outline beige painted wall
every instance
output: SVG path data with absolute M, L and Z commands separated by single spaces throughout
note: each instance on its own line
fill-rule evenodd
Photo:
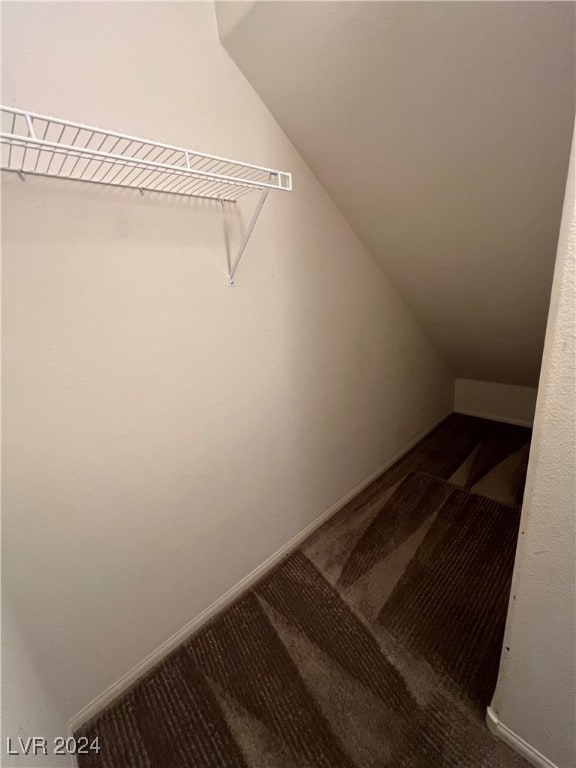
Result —
M 557 257 L 521 523 L 521 530 L 500 673 L 492 707 L 502 724 L 516 734 L 559 768 L 572 768 L 576 763 L 575 725 L 576 661 L 576 526 L 576 363 L 575 340 L 576 253 L 575 148 L 573 144 Z
M 452 408 L 453 379 L 411 314 L 218 41 L 213 6 L 206 3 L 11 3 L 3 5 L 3 99 L 5 103 L 293 171 L 295 192 L 271 194 L 245 254 L 234 290 L 227 286 L 222 212 L 211 203 L 166 199 L 41 179 L 6 178 L 3 183 L 4 373 L 4 581 L 51 689 L 57 694 L 65 717 L 70 717 Z M 237 243 L 239 222 L 228 213 Z
M 223 43 L 331 196 L 404 297 L 458 377 L 534 387 L 538 380 L 574 117 L 576 86 L 576 16 L 572 2 L 270 2 L 256 0 L 240 18 L 237 3 L 217 2 L 219 25 Z
M 533 387 L 510 385 L 500 383 L 457 378 L 455 382 L 454 408 L 456 412 L 489 419 L 528 426 L 532 426 L 533 422 L 537 395 L 537 389 Z
M 44 675 L 37 661 L 33 656 L 29 640 L 30 630 L 24 631 L 17 621 L 14 612 L 4 598 L 2 604 L 1 630 L 2 666 L 1 672 L 2 712 L 1 733 L 2 737 L 1 764 L 4 768 L 20 767 L 25 768 L 62 768 L 71 764 L 71 759 L 54 754 L 54 738 L 67 736 L 67 723 L 57 701 L 45 684 Z M 47 740 L 46 755 L 40 751 L 34 755 L 25 755 L 19 743 L 19 737 L 26 746 L 27 739 L 40 735 Z M 19 753 L 14 756 L 6 755 L 8 737 L 11 741 L 10 751 Z

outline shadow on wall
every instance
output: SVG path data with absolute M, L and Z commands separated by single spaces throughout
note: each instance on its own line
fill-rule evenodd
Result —
M 53 645 L 69 646 L 68 665 L 94 675 L 93 695 L 103 690 L 97 661 L 84 655 L 93 640 L 70 644 L 71 628 L 106 645 L 110 624 L 120 633 L 126 620 L 146 637 L 148 612 L 152 609 L 163 640 L 327 509 L 448 409 L 448 377 L 378 269 L 344 222 L 334 232 L 332 203 L 326 196 L 308 216 L 284 202 L 285 195 L 271 195 L 244 256 L 235 289 L 227 287 L 225 228 L 230 254 L 238 244 L 246 217 L 210 202 L 43 180 L 9 178 L 4 189 L 5 389 L 8 482 L 18 494 L 19 518 L 7 508 L 5 527 L 7 585 L 25 608 L 24 624 L 42 623 L 48 639 L 39 649 L 42 664 L 50 671 Z M 27 572 L 31 564 L 54 576 L 42 585 L 46 596 L 39 607 Z M 77 611 L 65 586 L 69 579 L 91 600 L 79 629 Z M 196 598 L 173 615 L 164 595 L 189 590 Z M 268 244 L 293 238 L 296 230 L 312 247 L 276 251 Z M 135 589 L 147 592 L 147 612 L 132 604 Z M 126 672 L 135 661 L 128 649 L 116 667 Z M 212 567 L 221 552 L 226 552 L 226 569 Z M 71 696 L 73 709 L 87 703 Z M 66 697 L 66 683 L 54 682 Z
M 293 171 L 295 192 L 270 194 L 241 263 L 235 288 L 228 287 L 223 211 L 215 203 L 38 179 L 7 178 L 3 185 L 4 437 L 3 582 L 66 717 L 71 717 L 279 549 L 397 451 L 452 408 L 452 379 L 403 305 L 269 113 L 217 41 L 213 7 L 205 3 L 151 4 L 143 12 L 131 4 L 36 5 L 15 4 L 4 10 L 3 24 L 14 42 L 26 38 L 34 60 L 43 62 L 32 79 L 16 42 L 6 46 L 4 77 L 10 104 L 20 99 L 25 106 L 139 133 L 138 122 L 174 143 L 189 143 Z M 240 220 L 227 220 L 231 254 L 240 238 Z M 88 97 L 83 85 L 92 76 L 103 87 Z M 149 58 L 151 40 L 167 54 Z
M 322 206 L 307 213 L 292 211 L 283 219 L 278 237 L 283 238 L 296 229 L 315 245 L 315 257 L 303 252 L 292 254 L 296 264 L 285 265 L 271 253 L 270 273 L 282 280 L 282 328 L 275 334 L 284 347 L 283 363 L 289 386 L 291 425 L 284 439 L 290 441 L 296 461 L 289 476 L 285 476 L 286 489 L 298 494 L 298 512 L 303 523 L 337 502 L 452 411 L 452 377 L 423 332 L 370 254 L 360 244 L 356 235 L 342 218 L 341 230 L 330 226 L 331 202 L 327 195 Z

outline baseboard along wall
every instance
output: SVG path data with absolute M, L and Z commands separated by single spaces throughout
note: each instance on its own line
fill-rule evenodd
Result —
M 529 427 L 533 426 L 534 415 L 538 388 L 503 384 L 465 379 L 456 379 L 454 397 L 454 408 L 455 412 L 502 422 Z
M 537 768 L 560 768 L 512 730 L 502 723 L 493 708 L 489 706 L 486 713 L 486 723 L 489 730 Z
M 237 599 L 240 595 L 251 587 L 317 529 L 403 456 L 432 431 L 450 415 L 450 410 L 428 428 L 415 437 L 399 451 L 353 488 L 327 510 L 209 606 L 169 638 L 72 717 L 67 724 L 71 734 L 108 706 L 157 664 L 191 636 L 202 626 Z

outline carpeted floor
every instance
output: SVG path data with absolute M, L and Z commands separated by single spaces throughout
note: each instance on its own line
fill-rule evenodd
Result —
M 160 664 L 119 700 L 76 734 L 100 738 L 101 754 L 81 757 L 80 768 L 433 768 L 526 768 L 526 763 L 485 729 L 484 712 L 495 685 L 507 606 L 530 437 L 530 430 L 455 414 L 338 513 L 296 552 Z

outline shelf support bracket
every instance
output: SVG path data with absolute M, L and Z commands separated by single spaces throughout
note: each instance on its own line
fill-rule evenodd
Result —
M 27 126 L 29 137 L 33 139 L 37 139 L 36 138 L 33 127 L 32 120 L 29 114 L 25 114 L 25 119 Z
M 214 202 L 234 204 L 250 192 L 245 209 L 243 200 L 232 227 L 227 215 L 228 210 L 223 209 L 223 226 L 226 243 L 226 262 L 224 268 L 230 286 L 234 286 L 236 272 L 270 190 L 292 191 L 292 177 L 290 173 L 172 145 L 6 106 L 0 105 L 0 143 L 9 149 L 0 157 L 0 170 L 15 173 L 23 183 L 30 176 L 65 179 L 69 181 L 99 184 L 120 189 L 137 190 L 142 197 L 149 192 L 210 200 Z M 256 191 L 260 195 L 244 233 L 242 229 L 248 217 Z M 56 157 L 63 158 L 61 162 L 53 163 Z M 239 246 L 234 254 L 234 246 L 239 239 Z
M 229 273 L 229 284 L 232 288 L 234 285 L 234 277 L 247 244 L 266 199 L 268 194 L 269 189 L 265 187 L 262 192 L 255 210 L 249 225 L 245 233 L 239 248 L 236 258 L 231 267 Z

